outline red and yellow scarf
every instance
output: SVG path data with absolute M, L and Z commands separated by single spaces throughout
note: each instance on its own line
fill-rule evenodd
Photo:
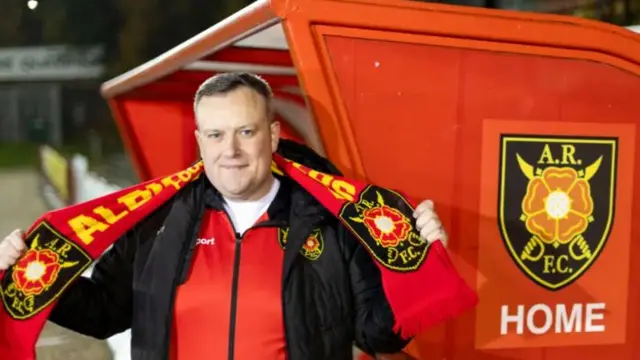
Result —
M 13 267 L 1 274 L 0 293 L 2 304 L 0 311 L 0 359 L 35 360 L 35 345 L 50 313 L 62 293 L 111 245 L 126 232 L 169 200 L 178 192 L 202 174 L 204 166 L 200 163 L 169 176 L 142 183 L 87 202 L 48 212 L 39 218 L 27 232 L 28 250 Z M 477 296 L 458 274 L 452 264 L 446 250 L 438 240 L 430 245 L 421 240 L 412 217 L 416 205 L 399 192 L 316 171 L 275 154 L 273 171 L 290 177 L 306 190 L 345 225 L 369 252 L 381 270 L 383 287 L 396 321 L 395 330 L 405 337 L 410 337 L 438 323 L 452 318 L 477 305 Z

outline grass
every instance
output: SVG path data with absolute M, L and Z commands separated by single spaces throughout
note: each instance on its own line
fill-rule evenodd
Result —
M 41 144 L 24 142 L 25 143 L 0 143 L 0 170 L 5 169 L 38 168 L 39 164 L 39 150 Z M 56 147 L 55 150 L 63 155 L 69 157 L 75 153 L 82 153 L 86 154 L 86 150 L 77 144 L 71 144 L 61 147 Z
M 0 143 L 0 170 L 4 169 L 25 168 L 37 168 L 39 163 L 39 145 L 31 143 Z

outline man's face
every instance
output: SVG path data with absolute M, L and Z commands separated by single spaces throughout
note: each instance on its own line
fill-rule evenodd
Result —
M 277 149 L 280 127 L 276 121 L 270 123 L 267 114 L 267 105 L 265 99 L 249 88 L 241 87 L 225 94 L 203 97 L 196 107 L 195 112 L 197 125 L 196 136 L 204 166 L 205 172 L 209 180 L 224 197 L 236 200 L 253 200 L 264 196 L 270 188 L 272 179 L 271 170 L 272 153 Z

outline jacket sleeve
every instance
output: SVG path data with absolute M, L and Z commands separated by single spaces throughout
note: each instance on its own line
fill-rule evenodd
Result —
M 50 315 L 49 320 L 61 326 L 82 334 L 100 339 L 105 339 L 130 328 L 132 316 L 133 276 L 133 263 L 136 251 L 139 235 L 135 228 L 118 240 L 96 263 L 90 278 L 80 276 L 60 298 Z
M 348 231 L 344 228 L 344 244 L 355 244 L 350 251 L 350 259 L 348 259 L 350 280 L 356 314 L 355 329 L 355 338 L 356 346 L 368 354 L 387 354 L 400 352 L 409 343 L 410 339 L 405 340 L 398 334 L 393 331 L 395 320 L 383 290 L 380 271 L 367 251 Z

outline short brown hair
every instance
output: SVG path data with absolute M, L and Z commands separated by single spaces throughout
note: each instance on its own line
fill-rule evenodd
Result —
M 257 75 L 244 72 L 231 72 L 218 74 L 204 81 L 195 93 L 194 102 L 194 111 L 201 100 L 205 97 L 228 93 L 240 87 L 245 87 L 254 91 L 264 99 L 267 107 L 267 116 L 269 121 L 273 121 L 273 111 L 272 100 L 273 94 L 271 88 L 267 82 Z

